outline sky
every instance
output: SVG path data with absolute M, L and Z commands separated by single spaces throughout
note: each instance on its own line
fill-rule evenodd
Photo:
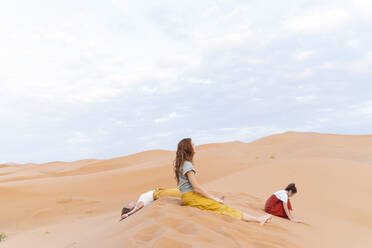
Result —
M 247 142 L 272 134 L 291 131 L 349 134 L 372 134 L 372 0 L 303 1 L 273 0 L 185 1 L 63 0 L 2 0 L 0 6 L 0 163 L 11 162 L 24 163 L 28 162 L 69 161 L 90 158 L 105 159 L 153 149 L 175 150 L 180 139 L 190 136 L 198 144 L 239 140 Z

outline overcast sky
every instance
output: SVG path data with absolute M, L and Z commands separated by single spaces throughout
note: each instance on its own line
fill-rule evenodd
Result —
M 0 162 L 43 162 L 59 160 L 68 161 L 89 158 L 110 158 L 150 149 L 176 149 L 177 142 L 184 137 L 192 137 L 196 144 L 237 140 L 250 141 L 271 134 L 290 130 L 348 134 L 372 134 L 372 0 L 342 1 L 284 1 L 205 1 L 182 1 L 66 0 L 62 1 L 42 0 L 2 0 L 0 4 Z

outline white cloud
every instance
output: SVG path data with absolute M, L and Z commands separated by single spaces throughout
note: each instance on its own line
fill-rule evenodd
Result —
M 296 60 L 306 60 L 312 58 L 315 53 L 315 51 L 311 50 L 307 50 L 303 51 L 298 51 L 293 54 L 293 58 Z
M 324 69 L 331 70 L 338 70 L 345 71 L 356 74 L 366 74 L 371 72 L 372 64 L 372 52 L 368 52 L 362 57 L 347 61 L 328 61 L 324 62 L 322 66 Z
M 159 149 L 164 149 L 164 143 L 168 144 L 167 140 L 168 142 L 171 138 L 172 132 L 160 132 L 152 135 L 142 136 L 141 136 L 137 138 L 139 141 L 144 143 L 143 148 L 144 150 Z
M 207 79 L 203 79 L 199 78 L 193 79 L 192 78 L 188 80 L 190 82 L 194 84 L 207 85 L 214 83 L 211 80 Z
M 310 68 L 306 68 L 302 71 L 298 72 L 294 74 L 294 78 L 297 80 L 304 80 L 308 78 L 309 78 L 314 75 L 314 73 L 312 69 Z
M 50 39 L 64 42 L 68 44 L 72 43 L 72 42 L 76 41 L 76 37 L 73 35 L 67 32 L 58 31 L 53 33 L 47 34 L 45 36 L 46 39 Z M 40 36 L 39 38 L 41 39 L 44 38 Z
M 296 96 L 295 98 L 297 102 L 302 103 L 314 103 L 318 101 L 318 97 L 314 95 L 305 95 L 303 96 Z
M 372 100 L 368 100 L 357 104 L 354 104 L 349 107 L 350 111 L 350 114 L 359 116 L 368 118 L 372 118 Z
M 365 19 L 371 20 L 372 18 L 372 1 L 368 0 L 353 0 L 352 3 L 354 7 L 357 10 L 358 18 L 359 16 Z
M 263 136 L 281 132 L 286 131 L 286 130 L 280 128 L 269 126 L 250 126 L 248 127 L 228 127 L 215 129 L 203 130 L 199 130 L 193 133 L 192 134 L 194 140 L 197 144 L 201 144 L 214 142 L 231 141 L 251 141 L 255 139 L 259 138 Z
M 154 122 L 158 124 L 158 123 L 162 123 L 170 121 L 177 118 L 183 117 L 184 116 L 176 113 L 177 112 L 173 112 L 167 115 L 167 116 L 155 119 L 154 118 Z
M 290 18 L 287 22 L 287 27 L 290 31 L 306 34 L 312 34 L 327 33 L 342 27 L 347 24 L 350 19 L 349 14 L 344 10 L 331 10 L 324 12 L 313 12 L 307 13 L 301 16 L 295 16 Z
M 355 49 L 360 47 L 360 41 L 356 39 L 351 39 L 353 40 L 348 40 L 346 43 L 347 46 L 351 48 Z
M 12 161 L 28 160 L 41 161 L 85 158 L 89 156 L 114 157 L 129 152 L 142 151 L 146 148 L 173 148 L 178 138 L 190 133 L 199 143 L 220 142 L 231 140 L 249 140 L 274 133 L 288 130 L 344 132 L 346 126 L 355 124 L 352 120 L 360 119 L 355 130 L 368 130 L 372 123 L 366 116 L 371 116 L 369 99 L 372 58 L 369 26 L 372 13 L 370 0 L 340 1 L 314 1 L 308 5 L 298 1 L 288 6 L 273 0 L 264 5 L 259 1 L 200 1 L 197 6 L 189 1 L 130 1 L 112 0 L 109 4 L 93 0 L 89 6 L 80 1 L 47 1 L 45 8 L 59 11 L 43 11 L 36 5 L 26 0 L 20 0 L 16 8 L 5 1 L 0 10 L 0 30 L 5 39 L 0 39 L 0 115 L 0 135 L 4 142 L 0 143 L 0 150 L 7 150 L 0 159 Z M 64 140 L 47 153 L 41 151 L 55 140 Z M 344 126 L 334 130 L 335 117 Z M 20 145 L 31 147 L 25 152 Z
M 83 132 L 79 131 L 77 131 L 73 133 L 73 135 L 66 141 L 72 145 L 85 145 L 91 142 L 92 141 L 91 137 Z
M 172 134 L 169 132 L 162 132 L 152 135 L 147 136 L 143 136 L 136 138 L 142 141 L 151 141 L 156 142 L 154 141 L 162 138 L 164 138 L 168 137 Z
M 249 38 L 250 34 L 248 33 L 244 34 L 238 33 L 229 33 L 225 34 L 222 34 L 218 36 L 214 37 L 211 37 L 207 39 L 203 40 L 204 46 L 209 47 L 215 48 L 222 47 L 230 47 L 243 44 L 243 42 L 247 40 Z
M 83 103 L 81 102 L 89 103 L 94 102 L 98 100 L 106 100 L 120 95 L 121 91 L 120 89 L 117 89 L 105 87 L 91 87 L 93 88 L 88 88 L 84 90 L 82 90 L 74 94 L 71 94 L 67 96 L 67 100 L 73 103 Z

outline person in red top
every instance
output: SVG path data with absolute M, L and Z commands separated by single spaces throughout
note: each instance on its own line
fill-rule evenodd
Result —
M 293 196 L 297 193 L 297 189 L 294 183 L 290 183 L 285 189 L 286 190 L 280 190 L 274 193 L 266 202 L 265 206 L 265 210 L 266 212 L 276 216 L 290 219 L 291 221 L 299 223 L 299 222 L 303 222 L 294 217 L 293 212 L 293 211 L 289 197 Z

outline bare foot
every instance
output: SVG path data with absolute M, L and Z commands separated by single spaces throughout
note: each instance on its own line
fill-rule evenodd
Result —
M 258 221 L 259 221 L 261 225 L 263 225 L 268 222 L 272 219 L 272 215 L 268 214 L 266 215 L 265 215 L 258 217 Z

